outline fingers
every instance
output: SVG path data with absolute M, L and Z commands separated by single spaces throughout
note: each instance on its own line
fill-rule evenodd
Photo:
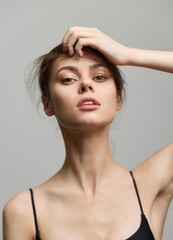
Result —
M 75 50 L 78 54 L 79 56 L 83 56 L 82 48 L 85 46 L 89 46 L 93 48 L 97 48 L 94 46 L 96 46 L 96 42 L 94 38 L 80 38 L 77 42 L 76 47 L 75 45 Z
M 90 39 L 94 38 L 94 28 L 76 27 L 70 27 L 64 36 L 62 42 L 63 47 L 63 51 L 66 52 L 68 51 L 69 55 L 73 55 L 74 53 L 74 49 L 77 50 L 78 55 L 80 56 L 82 55 L 82 51 L 81 50 L 84 45 L 87 46 L 87 45 L 87 41 L 84 41 L 84 39 L 88 39 L 91 42 L 88 42 L 88 43 L 92 42 L 92 40 Z

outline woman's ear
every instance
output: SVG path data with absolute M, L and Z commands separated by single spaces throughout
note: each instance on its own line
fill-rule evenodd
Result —
M 120 96 L 119 94 L 116 98 L 116 111 L 119 111 L 121 109 L 122 105 L 122 101 Z
M 54 115 L 54 112 L 50 98 L 46 97 L 42 97 L 42 102 L 44 107 L 44 111 L 46 114 L 46 115 L 50 116 Z

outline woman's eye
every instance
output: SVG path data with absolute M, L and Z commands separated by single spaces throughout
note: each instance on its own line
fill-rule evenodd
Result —
M 65 81 L 68 80 L 76 80 L 72 78 L 65 78 L 67 79 L 63 79 L 62 82 L 72 82 L 70 81 Z
M 75 82 L 76 80 L 72 78 L 71 78 L 66 78 L 61 81 L 64 83 L 71 83 L 73 79 Z M 99 76 L 94 77 L 94 79 L 99 80 L 107 79 L 106 78 L 106 77 L 101 75 L 97 75 Z
M 101 80 L 107 78 L 101 75 L 99 75 L 94 78 L 97 78 L 99 80 Z

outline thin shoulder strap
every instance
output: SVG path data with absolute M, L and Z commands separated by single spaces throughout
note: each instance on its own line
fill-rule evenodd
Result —
M 131 170 L 129 171 L 132 177 L 135 188 L 138 199 L 139 205 L 140 205 L 141 213 L 144 214 L 141 202 L 138 191 L 137 187 L 133 174 Z
M 29 191 L 30 189 L 31 197 L 32 205 L 34 217 L 36 230 L 36 236 L 37 240 L 41 240 L 40 237 L 39 231 L 38 228 L 37 218 L 35 206 L 34 199 L 33 191 L 30 187 Z

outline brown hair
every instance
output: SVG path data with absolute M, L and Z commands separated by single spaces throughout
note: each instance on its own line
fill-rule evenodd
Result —
M 68 57 L 68 53 L 67 52 L 63 52 L 62 44 L 60 44 L 54 48 L 49 52 L 48 53 L 43 55 L 36 59 L 33 63 L 32 69 L 30 73 L 31 74 L 29 79 L 26 83 L 26 86 L 28 91 L 31 96 L 31 98 L 34 97 L 34 93 L 36 89 L 36 87 L 40 93 L 41 91 L 41 97 L 40 95 L 39 100 L 37 103 L 37 108 L 43 97 L 50 97 L 49 88 L 49 80 L 52 67 L 52 66 L 55 61 L 56 60 L 61 57 Z M 124 85 L 126 83 L 123 79 L 120 72 L 119 68 L 110 62 L 102 53 L 97 50 L 92 48 L 92 51 L 93 50 L 97 52 L 101 58 L 105 60 L 110 70 L 113 75 L 115 84 L 117 90 L 117 94 L 119 95 L 122 102 L 123 103 L 126 96 L 126 91 Z M 82 48 L 87 48 L 91 49 L 90 47 L 84 47 Z M 37 87 L 33 84 L 36 83 Z

